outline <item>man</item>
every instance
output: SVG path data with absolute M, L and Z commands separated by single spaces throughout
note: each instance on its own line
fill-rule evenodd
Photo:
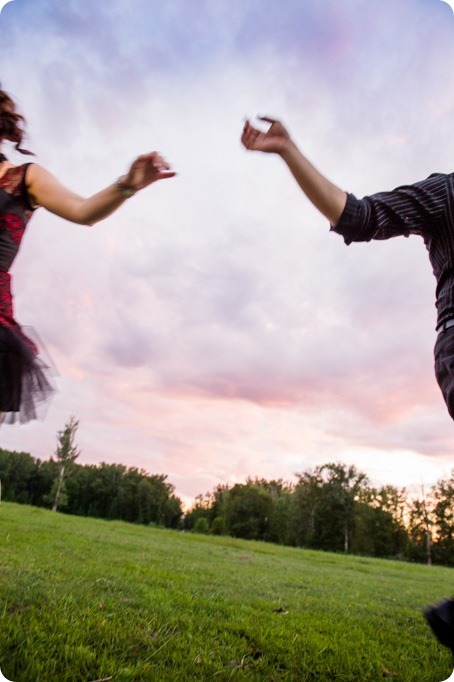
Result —
M 302 190 L 317 209 L 330 221 L 332 230 L 343 236 L 347 246 L 354 241 L 369 241 L 373 239 L 387 239 L 393 236 L 419 234 L 424 240 L 437 282 L 436 297 L 438 335 L 434 351 L 436 377 L 450 414 L 454 420 L 454 174 L 433 174 L 427 179 L 410 186 L 402 186 L 393 191 L 380 193 L 359 200 L 351 194 L 346 193 L 327 179 L 304 157 L 280 122 L 267 117 L 260 118 L 271 125 L 266 132 L 260 131 L 247 121 L 244 127 L 241 140 L 246 149 L 281 155 Z M 446 599 L 439 604 L 425 609 L 425 616 L 437 639 L 454 653 L 454 599 Z

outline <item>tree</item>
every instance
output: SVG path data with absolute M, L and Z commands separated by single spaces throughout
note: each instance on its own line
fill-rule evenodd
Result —
M 323 506 L 326 521 L 332 515 L 332 524 L 336 518 L 341 529 L 343 550 L 347 553 L 350 549 L 351 536 L 353 531 L 356 505 L 360 498 L 367 488 L 368 480 L 366 475 L 358 471 L 354 465 L 348 466 L 341 463 L 330 463 L 319 467 L 320 474 L 325 477 L 323 489 Z
M 355 552 L 365 553 L 373 556 L 402 557 L 407 547 L 409 539 L 408 533 L 405 527 L 405 512 L 407 505 L 406 489 L 399 489 L 393 486 L 387 485 L 379 489 L 371 488 L 366 488 L 360 492 L 359 499 L 356 505 L 353 536 L 350 548 Z
M 54 483 L 51 493 L 51 498 L 53 495 L 53 502 L 52 511 L 57 511 L 59 505 L 64 506 L 66 501 L 65 484 L 64 478 L 69 469 L 74 463 L 80 453 L 74 443 L 75 435 L 80 422 L 72 415 L 62 431 L 58 432 L 58 446 L 55 454 L 59 463 L 59 473 L 57 478 Z
M 269 526 L 269 522 L 273 508 L 273 501 L 269 492 L 261 485 L 248 480 L 245 485 L 239 484 L 234 485 L 226 498 L 225 505 L 226 503 L 225 515 L 226 525 L 231 535 L 247 539 L 263 540 L 266 536 Z
M 178 528 L 181 524 L 181 519 L 183 515 L 182 502 L 176 495 L 170 494 L 167 500 L 164 508 L 162 517 L 165 526 L 169 528 Z
M 36 468 L 34 473 L 29 481 L 30 493 L 30 504 L 38 506 L 44 506 L 49 507 L 53 498 L 50 498 L 50 493 L 54 482 L 58 474 L 58 463 L 52 459 L 43 461 L 36 459 Z
M 218 536 L 227 534 L 226 533 L 225 520 L 223 516 L 216 516 L 211 523 L 210 532 L 213 535 L 218 535 Z
M 2 482 L 3 491 L 2 496 L 5 501 L 30 504 L 31 499 L 30 490 L 30 482 L 36 470 L 37 466 L 35 461 L 29 453 L 10 451 L 0 449 L 0 478 Z
M 203 517 L 199 517 L 196 522 L 194 526 L 193 530 L 195 533 L 204 534 L 208 534 L 209 532 L 209 525 L 207 519 Z
M 291 544 L 298 546 L 313 547 L 317 547 L 316 519 L 318 518 L 322 495 L 323 481 L 320 472 L 320 466 L 313 471 L 309 470 L 298 475 L 298 481 L 295 487 L 291 498 L 290 523 L 290 532 Z
M 439 480 L 432 490 L 434 500 L 433 517 L 436 539 L 434 546 L 434 556 L 438 563 L 444 563 L 448 565 L 454 565 L 454 469 L 451 473 L 451 478 Z
M 432 500 L 429 499 L 422 487 L 422 497 L 413 499 L 409 507 L 409 532 L 410 540 L 407 552 L 410 559 L 422 562 L 425 560 L 428 565 L 432 565 L 432 538 L 434 521 Z
M 386 485 L 377 490 L 373 489 L 371 492 L 373 506 L 379 506 L 382 510 L 391 514 L 396 524 L 403 526 L 405 518 L 405 513 L 407 505 L 407 493 L 405 488 L 400 489 L 390 485 Z
M 358 502 L 355 509 L 354 532 L 351 539 L 350 549 L 355 553 L 366 554 L 370 556 L 387 557 L 403 556 L 408 542 L 408 535 L 404 527 L 396 523 L 391 513 L 378 506 L 372 506 L 363 502 Z
M 287 486 L 280 488 L 275 498 L 269 524 L 269 529 L 265 538 L 266 540 L 280 544 L 287 545 L 291 544 L 291 526 L 292 490 L 291 486 Z
M 185 514 L 184 521 L 184 526 L 185 530 L 192 530 L 200 518 L 206 519 L 209 527 L 212 511 L 212 497 L 209 493 L 208 495 L 198 495 L 195 500 L 190 510 Z

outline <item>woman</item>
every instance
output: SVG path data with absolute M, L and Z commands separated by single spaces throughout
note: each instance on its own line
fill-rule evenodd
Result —
M 46 373 L 46 366 L 38 357 L 38 349 L 14 319 L 11 290 L 11 278 L 9 271 L 16 256 L 27 224 L 36 209 L 42 207 L 71 222 L 90 226 L 107 217 L 138 191 L 159 180 L 175 176 L 168 164 L 158 153 L 154 152 L 140 156 L 132 164 L 127 174 L 108 187 L 88 198 L 82 198 L 59 183 L 57 179 L 42 167 L 31 162 L 14 167 L 2 152 L 5 141 L 14 143 L 17 150 L 23 154 L 32 154 L 21 147 L 24 131 L 25 119 L 17 111 L 14 101 L 0 86 L 0 412 L 4 422 L 25 422 L 36 417 L 36 406 L 53 392 Z

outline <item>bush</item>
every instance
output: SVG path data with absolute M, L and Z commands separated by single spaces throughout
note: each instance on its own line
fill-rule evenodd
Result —
M 193 529 L 194 532 L 202 534 L 208 534 L 209 532 L 209 525 L 207 519 L 203 517 L 197 519 Z
M 216 516 L 212 522 L 210 532 L 214 535 L 225 535 L 226 533 L 226 529 L 225 520 L 223 516 Z

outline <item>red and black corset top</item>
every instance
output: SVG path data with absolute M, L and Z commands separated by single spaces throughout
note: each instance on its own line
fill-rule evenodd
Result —
M 13 329 L 20 330 L 19 326 L 13 318 L 13 304 L 11 292 L 11 278 L 8 272 L 17 254 L 27 224 L 34 210 L 29 203 L 25 181 L 26 173 L 29 163 L 18 167 L 10 168 L 0 179 L 0 325 Z
M 4 273 L 8 272 L 17 254 L 27 224 L 33 212 L 33 208 L 29 204 L 25 179 L 27 169 L 30 163 L 9 169 L 0 179 L 0 272 Z

